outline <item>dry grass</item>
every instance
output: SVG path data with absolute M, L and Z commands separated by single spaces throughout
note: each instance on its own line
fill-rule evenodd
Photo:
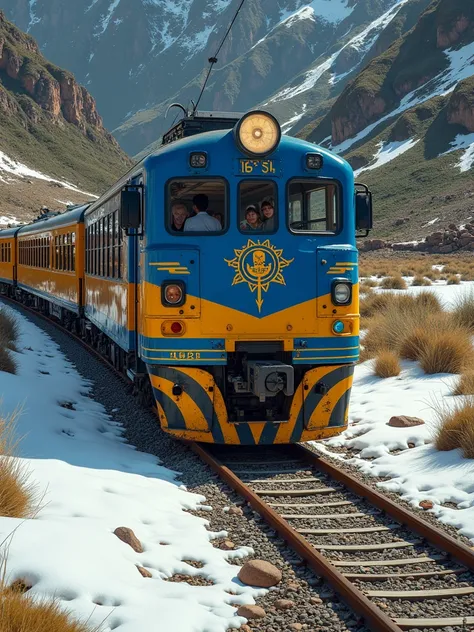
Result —
M 382 279 L 380 286 L 381 288 L 386 289 L 402 290 L 407 288 L 407 284 L 401 275 L 397 275 L 393 276 L 389 276 Z
M 15 374 L 17 369 L 16 364 L 9 350 L 16 350 L 15 344 L 18 338 L 19 332 L 19 327 L 16 318 L 4 310 L 0 311 L 0 371 Z
M 447 451 L 459 448 L 462 451 L 464 458 L 474 458 L 474 397 L 455 405 L 454 409 L 448 410 L 445 408 L 440 408 L 436 410 L 438 421 L 435 437 L 435 445 L 438 450 L 443 451 Z
M 446 275 L 453 274 L 457 274 L 466 275 L 467 277 L 474 276 L 474 272 L 472 264 L 472 253 L 468 253 L 461 255 L 419 255 L 407 256 L 407 252 L 400 255 L 393 253 L 389 258 L 369 254 L 361 253 L 360 262 L 360 276 L 362 277 L 394 275 L 411 276 L 421 275 L 430 278 L 431 280 L 440 278 L 440 274 L 439 270 L 433 268 L 434 264 L 444 266 L 442 273 Z
M 15 439 L 18 413 L 0 421 L 0 516 L 20 518 L 31 517 L 34 513 L 37 500 L 34 485 L 30 482 L 28 472 L 22 462 L 14 456 L 18 442 Z
M 418 359 L 423 370 L 428 374 L 446 373 L 459 374 L 474 367 L 474 350 L 470 340 L 470 332 L 465 328 L 458 326 L 453 321 L 451 329 L 431 329 L 427 326 L 426 330 L 429 335 L 423 347 L 420 351 Z
M 5 586 L 0 589 L 0 632 L 91 632 L 92 628 L 88 624 L 75 621 L 68 612 L 62 609 L 58 601 L 48 602 L 35 599 L 20 590 L 9 588 Z
M 379 352 L 375 360 L 374 369 L 374 374 L 381 378 L 386 378 L 398 376 L 400 374 L 401 370 L 399 359 L 395 353 L 391 351 L 386 350 Z
M 455 318 L 458 323 L 474 332 L 474 291 L 471 290 L 469 294 L 465 294 L 459 297 L 455 300 L 453 312 Z
M 474 369 L 461 375 L 455 388 L 452 394 L 456 396 L 461 395 L 474 395 Z
M 365 280 L 361 281 L 361 287 L 366 288 L 373 288 L 378 286 L 379 285 L 378 282 L 372 279 L 363 279 Z
M 413 278 L 411 286 L 429 286 L 432 284 L 431 283 L 430 279 L 425 277 L 421 275 L 417 275 Z
M 455 285 L 460 284 L 460 280 L 459 276 L 455 275 L 448 275 L 447 280 L 447 285 Z

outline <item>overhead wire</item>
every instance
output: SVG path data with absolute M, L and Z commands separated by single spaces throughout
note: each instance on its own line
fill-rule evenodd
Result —
M 206 76 L 200 93 L 195 105 L 193 109 L 193 114 L 195 114 L 204 92 L 211 74 L 214 66 L 218 60 L 218 56 L 227 38 L 230 33 L 235 22 L 246 0 L 241 0 L 240 4 L 236 11 L 228 28 L 225 34 L 216 51 L 215 55 L 208 59 L 210 66 Z

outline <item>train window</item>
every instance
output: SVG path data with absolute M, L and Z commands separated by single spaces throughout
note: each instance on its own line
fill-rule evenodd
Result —
M 335 234 L 340 228 L 341 217 L 340 206 L 340 195 L 338 183 L 323 181 L 317 179 L 309 180 L 291 180 L 288 189 L 288 224 L 291 231 L 297 233 L 318 233 Z
M 271 181 L 250 180 L 240 182 L 239 187 L 239 224 L 241 232 L 256 232 L 272 233 L 276 231 L 278 227 L 277 187 L 275 183 Z
M 204 235 L 210 233 L 221 234 L 228 228 L 228 206 L 227 183 L 223 178 L 216 179 L 194 178 L 192 179 L 176 179 L 169 182 L 167 193 L 167 206 L 168 212 L 165 220 L 167 230 L 177 236 L 188 232 L 192 232 Z M 203 212 L 197 213 L 198 207 Z

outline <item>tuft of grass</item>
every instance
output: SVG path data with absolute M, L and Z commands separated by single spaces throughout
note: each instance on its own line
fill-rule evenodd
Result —
M 18 322 L 14 316 L 3 309 L 0 313 L 0 347 L 6 347 L 13 350 L 16 350 L 15 345 L 19 336 L 19 327 Z
M 406 282 L 401 275 L 393 275 L 395 276 L 390 276 L 383 278 L 380 287 L 384 289 L 402 290 L 407 288 Z
M 438 450 L 443 451 L 447 451 L 455 449 L 461 449 L 464 458 L 474 459 L 474 396 L 460 403 L 456 403 L 453 409 L 449 410 L 445 408 L 441 408 L 436 410 L 438 421 L 437 427 L 435 433 L 435 445 Z
M 454 318 L 460 325 L 468 328 L 472 331 L 474 331 L 474 291 L 471 290 L 470 292 L 460 296 L 455 300 L 453 312 Z
M 469 371 L 460 376 L 458 381 L 452 394 L 456 396 L 461 395 L 474 395 L 474 370 Z
M 50 602 L 44 600 L 39 601 L 28 594 L 14 588 L 10 588 L 4 585 L 0 590 L 0 632 L 92 632 L 92 628 L 87 624 L 75 620 L 68 611 L 63 610 L 58 600 Z
M 378 287 L 378 282 L 372 279 L 365 279 L 361 280 L 361 287 L 365 287 L 370 288 Z
M 427 278 L 421 275 L 417 275 L 413 278 L 411 286 L 429 286 L 431 285 L 431 281 Z
M 398 376 L 401 371 L 400 363 L 396 354 L 393 351 L 386 350 L 379 352 L 375 360 L 374 367 L 374 374 L 381 378 L 386 378 Z
M 459 374 L 474 367 L 474 350 L 470 341 L 470 331 L 462 327 L 456 327 L 454 322 L 449 330 L 426 328 L 429 335 L 419 355 L 420 367 L 428 374 L 446 373 Z
M 447 284 L 448 285 L 455 285 L 460 284 L 460 278 L 456 275 L 448 275 L 447 280 L 446 278 Z
M 7 372 L 7 373 L 16 374 L 17 370 L 17 366 L 16 363 L 8 349 L 4 347 L 0 347 L 0 371 Z
M 26 518 L 30 517 L 34 514 L 36 497 L 35 489 L 29 479 L 29 474 L 23 462 L 14 456 L 18 443 L 15 438 L 18 412 L 4 419 L 0 419 L 0 515 L 5 517 Z
M 428 340 L 430 335 L 426 328 L 422 327 L 416 327 L 408 332 L 401 340 L 399 350 L 400 357 L 409 360 L 416 361 L 420 357 L 421 353 L 428 343 Z

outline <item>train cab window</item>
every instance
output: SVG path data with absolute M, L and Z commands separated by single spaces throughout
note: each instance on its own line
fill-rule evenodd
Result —
M 227 184 L 225 180 L 219 178 L 211 179 L 195 178 L 193 179 L 175 179 L 168 183 L 167 198 L 167 206 L 166 227 L 169 232 L 177 236 L 190 232 L 197 234 L 208 235 L 208 233 L 221 234 L 228 228 L 228 205 Z
M 239 224 L 241 232 L 253 232 L 274 233 L 278 227 L 278 219 L 277 188 L 275 183 L 271 181 L 250 180 L 240 182 L 239 187 Z
M 339 187 L 337 183 L 318 180 L 293 180 L 289 183 L 288 192 L 288 224 L 291 231 L 297 233 L 311 233 L 334 234 L 340 229 L 341 217 L 341 207 Z

